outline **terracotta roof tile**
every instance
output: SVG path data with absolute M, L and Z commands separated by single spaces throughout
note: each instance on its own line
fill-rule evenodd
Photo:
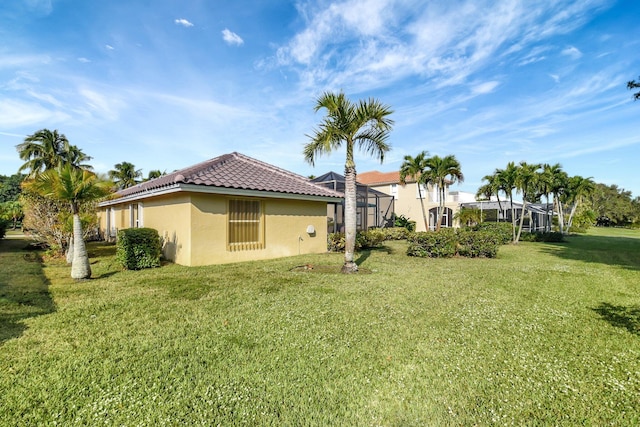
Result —
M 132 196 L 138 193 L 159 189 L 177 184 L 190 184 L 231 189 L 264 191 L 269 192 L 311 196 L 316 196 L 340 198 L 342 194 L 313 183 L 307 178 L 236 152 L 232 152 L 194 165 L 120 191 L 116 194 L 120 196 Z
M 357 181 L 363 184 L 371 185 L 388 184 L 396 184 L 400 182 L 400 175 L 399 171 L 386 172 L 372 171 L 358 173 L 357 177 Z M 413 182 L 415 181 L 407 176 L 407 182 Z

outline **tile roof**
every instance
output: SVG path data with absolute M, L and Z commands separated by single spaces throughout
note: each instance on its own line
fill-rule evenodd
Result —
M 390 184 L 396 184 L 400 182 L 400 175 L 399 171 L 387 172 L 372 171 L 357 173 L 357 181 L 361 183 L 369 185 Z M 407 176 L 407 182 L 415 182 L 414 180 Z
M 341 198 L 342 194 L 313 183 L 307 178 L 236 152 L 232 152 L 197 164 L 117 192 L 120 197 L 132 196 L 153 190 L 160 190 L 180 184 L 190 184 L 207 187 L 214 187 L 231 189 L 261 191 L 296 195 Z

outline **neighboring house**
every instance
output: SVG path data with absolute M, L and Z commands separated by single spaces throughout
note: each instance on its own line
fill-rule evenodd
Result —
M 342 194 L 313 183 L 306 178 L 241 154 L 233 152 L 195 165 L 117 192 L 117 198 L 99 203 L 100 228 L 106 239 L 114 239 L 118 229 L 133 227 L 149 227 L 158 230 L 162 240 L 164 257 L 181 265 L 194 266 L 273 258 L 302 254 L 327 252 L 327 203 L 340 203 Z
M 371 188 L 394 197 L 395 215 L 403 215 L 416 223 L 416 231 L 426 231 L 421 208 L 417 182 L 408 176 L 404 185 L 400 183 L 400 171 L 390 172 L 369 171 L 369 172 L 358 173 L 357 178 L 359 183 L 367 185 Z M 430 185 L 426 187 L 421 186 L 423 201 L 430 229 L 434 229 L 437 221 L 437 211 L 439 204 L 439 193 L 437 187 Z M 453 217 L 459 209 L 459 202 L 457 197 L 450 193 L 447 186 L 446 192 L 445 211 L 442 220 L 442 227 L 450 227 L 454 225 Z
M 488 200 L 484 201 L 466 202 L 461 204 L 461 207 L 471 209 L 479 209 L 482 213 L 485 222 L 504 222 L 511 223 L 513 218 L 510 201 L 506 200 L 502 200 L 499 202 L 495 200 Z M 539 203 L 526 203 L 523 224 L 523 230 L 532 232 L 539 231 L 544 231 L 546 225 L 551 221 L 553 216 L 552 205 L 548 205 Z M 518 225 L 522 211 L 522 202 L 514 201 L 513 206 L 516 221 Z
M 376 190 L 358 182 L 356 183 L 357 219 L 357 230 L 365 230 L 376 227 L 386 227 L 393 226 L 394 201 L 392 196 Z M 344 199 L 339 201 L 327 204 L 327 227 L 329 233 L 344 231 Z M 345 192 L 345 177 L 335 172 L 329 172 L 311 180 L 313 182 L 341 193 Z

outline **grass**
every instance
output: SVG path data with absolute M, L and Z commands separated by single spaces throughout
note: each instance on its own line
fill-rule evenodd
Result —
M 121 271 L 114 261 L 114 246 L 90 244 L 95 280 L 75 283 L 69 277 L 69 267 L 57 262 L 38 263 L 13 240 L 0 240 L 0 289 L 3 333 L 0 348 L 0 425 L 380 425 L 384 426 L 533 425 L 640 425 L 640 232 L 596 229 L 588 235 L 573 237 L 565 244 L 524 243 L 501 247 L 497 259 L 418 259 L 405 256 L 405 242 L 388 242 L 385 249 L 361 252 L 359 263 L 369 274 L 341 275 L 326 266 L 341 265 L 340 254 L 326 254 L 220 266 L 189 268 L 173 265 L 145 271 Z

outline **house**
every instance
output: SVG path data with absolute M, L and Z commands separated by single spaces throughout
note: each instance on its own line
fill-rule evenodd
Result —
M 386 227 L 393 226 L 394 218 L 394 202 L 393 197 L 385 193 L 378 191 L 356 181 L 356 201 L 357 205 L 356 212 L 357 217 L 356 224 L 358 230 L 365 230 L 376 227 Z M 332 233 L 342 231 L 344 227 L 344 199 L 335 203 L 329 203 L 327 209 L 328 225 L 327 223 L 328 232 Z M 328 188 L 343 194 L 345 190 L 345 177 L 335 172 L 330 172 L 315 178 L 311 181 Z
M 158 230 L 162 240 L 164 257 L 181 265 L 194 266 L 274 258 L 302 254 L 327 252 L 327 203 L 339 203 L 343 194 L 313 183 L 306 178 L 247 156 L 235 152 L 223 155 L 117 192 L 116 198 L 99 203 L 100 229 L 105 239 L 114 239 L 118 229 L 133 227 L 149 227 Z
M 416 222 L 416 231 L 426 231 L 423 218 L 420 196 L 418 189 L 418 183 L 410 177 L 406 177 L 406 184 L 400 184 L 400 171 L 388 172 L 370 171 L 357 174 L 358 182 L 366 185 L 370 188 L 392 196 L 394 200 L 396 215 L 402 215 Z M 436 224 L 439 204 L 439 192 L 437 187 L 430 185 L 426 186 L 420 184 L 424 207 L 430 229 L 434 229 Z M 453 193 L 450 193 L 447 185 L 445 204 L 445 212 L 443 216 L 441 226 L 450 227 L 454 225 L 453 217 L 459 209 L 459 202 Z
M 461 208 L 472 209 L 476 209 L 481 210 L 484 222 L 506 222 L 511 223 L 514 217 L 517 224 L 519 223 L 522 212 L 522 202 L 518 201 L 513 201 L 513 212 L 512 214 L 511 203 L 507 200 L 496 201 L 498 200 L 485 200 L 461 203 Z M 553 220 L 553 206 L 540 203 L 526 203 L 523 221 L 523 231 L 538 232 L 544 231 L 546 226 Z

